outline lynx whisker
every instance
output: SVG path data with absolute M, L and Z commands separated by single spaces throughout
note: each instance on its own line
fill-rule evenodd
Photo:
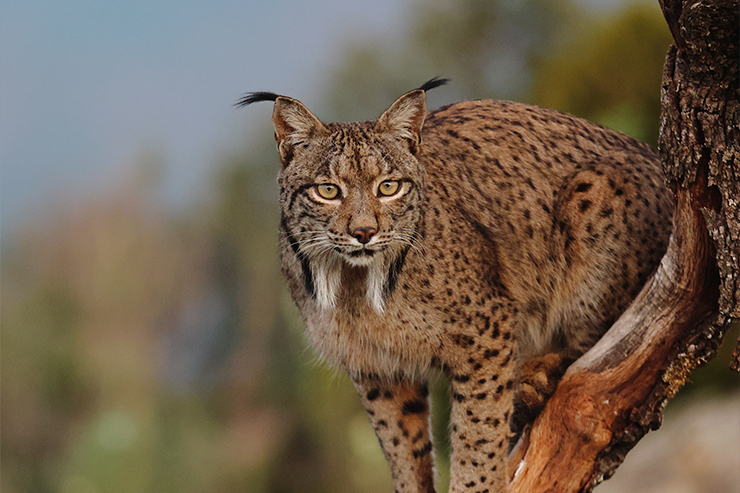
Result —
M 420 254 L 424 258 L 426 258 L 426 253 L 421 242 L 421 237 L 417 231 L 403 230 L 398 230 L 394 236 L 394 239 L 410 247 Z

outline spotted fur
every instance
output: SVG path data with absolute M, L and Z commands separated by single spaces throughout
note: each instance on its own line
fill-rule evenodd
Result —
M 361 396 L 393 474 L 397 492 L 434 491 L 432 449 L 428 428 L 427 376 L 430 370 L 442 370 L 452 383 L 451 492 L 506 491 L 505 462 L 512 421 L 516 427 L 535 417 L 567 365 L 591 346 L 635 295 L 661 258 L 669 236 L 672 199 L 662 180 L 656 154 L 647 146 L 621 134 L 552 110 L 503 101 L 467 101 L 426 113 L 425 90 L 440 84 L 436 82 L 401 96 L 376 122 L 321 123 L 298 101 L 271 93 L 256 93 L 244 104 L 265 99 L 275 101 L 273 120 L 282 166 L 279 176 L 281 212 L 280 240 L 283 271 L 292 295 L 305 319 L 309 340 L 329 362 L 347 371 Z M 379 187 L 388 180 L 400 192 L 384 197 Z M 318 184 L 333 184 L 334 199 L 321 196 Z

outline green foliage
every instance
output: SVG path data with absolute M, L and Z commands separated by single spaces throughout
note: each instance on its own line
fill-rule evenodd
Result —
M 532 93 L 532 101 L 541 105 L 551 107 L 583 117 L 629 134 L 655 146 L 659 130 L 660 90 L 663 63 L 671 37 L 658 5 L 638 3 L 626 8 L 615 17 L 595 22 L 571 43 L 537 63 L 535 70 L 535 83 Z
M 534 62 L 570 40 L 583 27 L 584 15 L 569 2 L 553 0 L 529 0 L 513 2 L 501 0 L 418 0 L 411 9 L 414 13 L 407 28 L 398 38 L 350 45 L 344 58 L 340 60 L 328 86 L 327 98 L 331 118 L 340 120 L 376 117 L 397 97 L 435 75 L 453 78 L 452 86 L 431 92 L 430 101 L 452 101 L 438 98 L 437 94 L 443 93 L 455 99 L 507 98 L 525 100 L 532 84 L 532 67 Z

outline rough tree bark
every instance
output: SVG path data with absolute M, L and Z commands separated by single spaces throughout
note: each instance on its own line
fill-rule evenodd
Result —
M 635 443 L 650 430 L 660 427 L 664 405 L 682 386 L 689 372 L 713 357 L 731 321 L 740 319 L 740 107 L 738 103 L 738 0 L 661 0 L 661 7 L 674 39 L 666 58 L 662 88 L 662 112 L 660 148 L 666 178 L 675 191 L 677 203 L 671 242 L 658 270 L 631 305 L 599 343 L 569 369 L 552 398 L 510 459 L 513 492 L 588 492 L 603 479 L 610 477 Z M 736 370 L 740 368 L 740 344 L 732 361 Z

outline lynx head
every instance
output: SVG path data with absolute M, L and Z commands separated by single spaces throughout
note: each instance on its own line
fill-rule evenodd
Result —
M 350 295 L 343 293 L 343 283 L 360 280 L 365 283 L 365 299 L 377 311 L 382 313 L 386 296 L 391 292 L 409 249 L 419 248 L 420 226 L 425 174 L 423 166 L 417 159 L 426 108 L 426 90 L 444 83 L 445 79 L 434 79 L 420 88 L 404 94 L 376 121 L 348 123 L 322 123 L 298 100 L 269 93 L 251 93 L 241 104 L 267 99 L 274 100 L 273 123 L 282 166 L 279 175 L 282 241 L 286 241 L 300 262 L 306 288 L 322 309 L 334 309 L 339 298 Z

